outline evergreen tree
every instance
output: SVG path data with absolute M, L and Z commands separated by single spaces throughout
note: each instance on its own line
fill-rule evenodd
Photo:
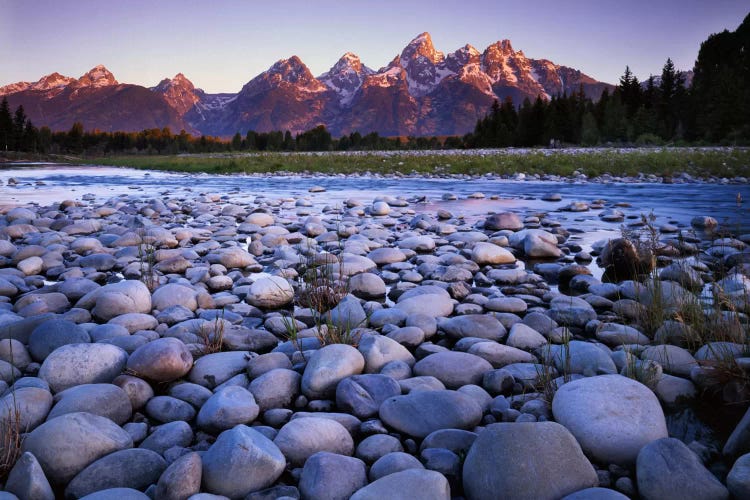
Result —
M 6 97 L 3 97 L 2 101 L 0 104 L 0 149 L 7 151 L 7 150 L 12 148 L 13 124 L 13 119 L 10 110 L 9 104 Z
M 691 109 L 695 110 L 694 122 L 696 129 L 693 133 L 693 138 L 704 138 L 711 141 L 746 139 L 750 139 L 750 84 L 750 14 L 748 14 L 735 32 L 724 31 L 710 36 L 701 45 L 694 69 L 694 77 L 691 89 Z
M 623 104 L 625 105 L 627 118 L 631 118 L 637 111 L 641 104 L 641 88 L 640 83 L 630 70 L 629 66 L 626 66 L 625 72 L 619 81 L 619 89 Z
M 27 119 L 23 106 L 19 105 L 13 117 L 12 130 L 12 148 L 16 151 L 21 151 L 23 146 L 23 141 L 24 131 Z
M 236 132 L 233 137 L 231 143 L 231 149 L 234 151 L 240 151 L 242 148 L 242 137 L 240 133 Z
M 599 132 L 594 114 L 590 111 L 583 115 L 582 121 L 581 140 L 581 144 L 585 146 L 593 146 L 599 144 Z

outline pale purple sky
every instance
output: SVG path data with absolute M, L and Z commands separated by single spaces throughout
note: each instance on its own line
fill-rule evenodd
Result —
M 582 0 L 567 2 L 559 0 L 378 0 L 307 0 L 246 1 L 238 0 L 0 0 L 0 86 L 17 81 L 34 81 L 54 71 L 76 78 L 98 64 L 105 64 L 120 82 L 151 86 L 182 71 L 195 85 L 209 92 L 236 92 L 250 79 L 270 67 L 275 61 L 297 54 L 316 76 L 328 70 L 347 50 L 358 54 L 364 63 L 375 70 L 387 64 L 415 35 L 428 30 L 437 49 L 449 53 L 469 42 L 481 51 L 496 40 L 511 39 L 514 48 L 533 58 L 544 58 L 579 69 L 597 79 L 615 84 L 627 64 L 640 79 L 659 73 L 667 57 L 672 57 L 678 69 L 692 69 L 700 44 L 710 33 L 736 29 L 750 10 L 747 0 Z

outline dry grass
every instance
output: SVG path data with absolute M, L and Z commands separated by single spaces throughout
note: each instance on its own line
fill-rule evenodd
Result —
M 21 416 L 19 408 L 15 403 L 3 409 L 3 413 L 0 417 L 0 481 L 5 479 L 21 455 L 22 435 L 23 430 L 21 427 Z
M 213 354 L 221 351 L 223 347 L 224 334 L 225 330 L 225 324 L 223 320 L 223 312 L 212 321 L 207 321 L 202 324 L 198 330 L 197 335 L 201 345 L 200 350 L 202 355 Z

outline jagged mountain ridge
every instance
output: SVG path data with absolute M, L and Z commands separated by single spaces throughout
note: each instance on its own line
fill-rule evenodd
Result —
M 81 122 L 89 130 L 95 129 L 105 131 L 140 131 L 145 129 L 168 127 L 174 131 L 184 130 L 198 134 L 175 108 L 160 95 L 142 86 L 119 83 L 108 69 L 100 64 L 77 79 L 53 73 L 34 83 L 21 82 L 0 88 L 0 95 L 6 96 L 12 109 L 22 105 L 28 118 L 37 126 L 48 126 L 54 131 L 70 129 L 75 122 Z
M 415 38 L 385 67 L 376 70 L 366 67 L 355 54 L 347 52 L 326 72 L 316 78 L 297 56 L 277 61 L 266 71 L 252 79 L 236 94 L 209 94 L 198 88 L 181 73 L 148 89 L 136 85 L 128 86 L 148 91 L 174 112 L 162 126 L 210 135 L 229 136 L 236 132 L 282 130 L 298 133 L 323 124 L 336 136 L 357 131 L 364 134 L 373 131 L 383 135 L 448 135 L 463 134 L 472 130 L 477 119 L 485 115 L 494 100 L 511 97 L 518 106 L 524 99 L 547 98 L 557 94 L 578 92 L 581 87 L 588 96 L 597 100 L 603 90 L 612 86 L 595 80 L 578 70 L 555 64 L 545 59 L 529 59 L 520 51 L 515 51 L 508 39 L 496 42 L 481 52 L 468 44 L 447 55 L 435 49 L 429 33 L 422 33 Z M 76 103 L 80 99 L 91 99 L 91 94 L 122 86 L 106 68 L 98 66 L 77 80 L 54 73 L 34 83 L 21 82 L 0 88 L 0 95 L 8 95 L 10 103 L 23 102 L 33 122 L 63 129 L 68 120 L 49 120 L 45 113 L 34 115 L 34 109 L 44 110 L 45 106 L 36 101 L 55 101 L 62 108 L 59 96 L 66 97 L 72 110 L 87 108 L 85 127 L 106 130 L 116 126 L 120 117 L 131 126 L 139 126 L 131 118 L 139 113 L 144 113 L 144 123 L 155 123 L 153 111 L 161 107 L 152 103 L 150 110 L 134 109 L 125 102 L 94 99 L 101 106 L 117 104 L 117 108 L 103 109 L 97 116 L 96 105 Z M 140 104 L 149 100 L 139 95 Z

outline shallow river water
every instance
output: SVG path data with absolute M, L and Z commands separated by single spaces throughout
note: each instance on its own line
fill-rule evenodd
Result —
M 688 227 L 692 217 L 709 215 L 736 230 L 747 232 L 750 228 L 750 184 L 712 184 L 699 182 L 671 184 L 628 182 L 557 182 L 504 180 L 495 178 L 453 179 L 359 176 L 305 176 L 191 175 L 108 167 L 55 165 L 29 165 L 0 168 L 0 205 L 15 204 L 44 204 L 91 195 L 102 200 L 123 194 L 185 196 L 201 193 L 216 193 L 229 196 L 233 200 L 251 200 L 259 196 L 274 198 L 306 198 L 316 207 L 341 205 L 346 199 L 355 198 L 366 204 L 376 197 L 385 195 L 408 198 L 425 198 L 425 202 L 411 205 L 416 212 L 433 212 L 441 208 L 468 218 L 474 218 L 498 211 L 527 211 L 554 212 L 557 219 L 587 230 L 618 230 L 621 224 L 602 222 L 598 216 L 600 211 L 574 212 L 559 211 L 574 201 L 604 200 L 609 208 L 616 203 L 631 205 L 617 208 L 631 218 L 652 212 L 657 216 L 657 224 L 669 221 Z M 550 202 L 541 200 L 544 194 L 559 193 L 562 201 Z M 446 193 L 454 194 L 458 200 L 448 201 L 441 200 Z M 313 193 L 307 191 L 314 186 L 322 187 L 326 191 Z M 473 199 L 468 196 L 481 192 L 485 199 Z M 19 183 L 14 186 L 6 185 L 11 177 Z M 743 201 L 738 204 L 738 194 Z

